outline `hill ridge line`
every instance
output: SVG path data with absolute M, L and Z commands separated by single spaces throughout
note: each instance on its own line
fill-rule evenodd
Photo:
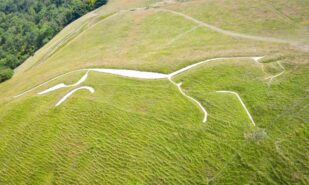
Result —
M 294 47 L 299 48 L 305 51 L 309 51 L 309 47 L 308 45 L 304 45 L 302 46 L 299 42 L 270 37 L 259 36 L 251 35 L 245 33 L 241 33 L 233 31 L 223 29 L 210 24 L 180 12 L 168 9 L 163 8 L 147 7 L 139 7 L 137 8 L 120 10 L 110 14 L 111 15 L 100 15 L 105 18 L 99 21 L 92 24 L 86 22 L 83 24 L 76 30 L 67 34 L 64 38 L 59 40 L 54 46 L 52 46 L 48 47 L 53 49 L 51 53 L 52 54 L 48 54 L 47 58 L 51 57 L 59 47 L 66 46 L 68 45 L 85 33 L 88 30 L 103 22 L 107 21 L 112 18 L 118 15 L 123 13 L 127 13 L 137 11 L 142 11 L 153 10 L 167 12 L 180 16 L 186 19 L 194 22 L 202 26 L 206 27 L 214 31 L 227 35 L 234 37 L 236 37 L 253 40 L 260 41 L 278 43 L 289 44 L 293 46 Z M 87 25 L 87 24 L 90 24 L 90 26 L 81 32 L 77 33 Z M 70 40 L 70 36 L 75 34 L 78 33 L 77 35 Z M 46 56 L 44 56 L 42 60 L 46 60 Z M 66 38 L 69 37 L 68 39 Z

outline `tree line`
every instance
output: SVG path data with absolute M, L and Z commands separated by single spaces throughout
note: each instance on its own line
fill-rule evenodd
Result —
M 0 3 L 0 83 L 12 77 L 14 69 L 18 66 L 45 44 L 56 34 L 68 24 L 90 11 L 107 3 L 107 0 L 1 0 Z

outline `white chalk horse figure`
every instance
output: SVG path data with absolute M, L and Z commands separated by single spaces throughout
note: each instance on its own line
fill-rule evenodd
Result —
M 193 64 L 185 67 L 169 74 L 167 74 L 152 72 L 141 71 L 122 69 L 112 69 L 98 68 L 82 69 L 74 71 L 61 75 L 35 87 L 16 96 L 15 97 L 21 96 L 51 81 L 70 73 L 84 71 L 86 72 L 79 81 L 71 85 L 67 85 L 63 83 L 58 84 L 45 90 L 38 93 L 39 95 L 43 95 L 54 91 L 59 89 L 71 87 L 76 87 L 80 85 L 87 80 L 88 76 L 89 76 L 89 72 L 95 72 L 111 74 L 121 76 L 133 78 L 146 79 L 165 79 L 169 80 L 172 84 L 176 86 L 179 91 L 183 96 L 197 104 L 202 111 L 204 115 L 203 120 L 204 124 L 207 121 L 208 113 L 203 105 L 199 101 L 192 97 L 186 94 L 181 87 L 182 83 L 176 83 L 172 78 L 177 75 L 198 66 L 209 62 L 213 62 L 222 60 L 233 59 L 240 59 L 249 58 L 258 63 L 262 57 L 230 57 L 228 58 L 218 58 L 210 59 Z M 81 86 L 74 89 L 68 93 L 57 102 L 54 106 L 59 106 L 67 100 L 71 96 L 76 92 L 80 90 L 86 90 L 93 94 L 96 90 L 92 87 L 86 86 Z M 252 124 L 255 125 L 255 123 L 251 115 L 243 102 L 240 97 L 236 92 L 228 91 L 216 91 L 219 93 L 230 93 L 236 95 L 240 102 L 244 108 L 250 119 Z

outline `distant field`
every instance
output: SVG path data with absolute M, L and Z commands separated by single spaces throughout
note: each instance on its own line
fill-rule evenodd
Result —
M 178 6 L 173 6 L 173 9 L 180 11 L 206 22 L 217 26 L 224 29 L 259 35 L 269 36 L 294 40 L 304 41 L 308 42 L 309 37 L 307 33 L 308 32 L 309 16 L 308 10 L 309 4 L 306 0 L 297 0 L 293 1 L 287 0 L 254 0 L 250 1 L 244 0 L 229 1 L 221 0 L 196 0 L 194 1 L 188 1 Z
M 0 184 L 178 184 L 309 184 L 308 131 L 309 99 L 308 95 L 309 55 L 303 48 L 287 43 L 276 43 L 236 37 L 221 33 L 163 9 L 173 10 L 230 31 L 256 36 L 283 39 L 303 44 L 307 42 L 306 20 L 308 16 L 305 10 L 308 5 L 305 1 L 238 1 L 233 3 L 228 1 L 186 1 L 170 3 L 159 3 L 155 1 L 111 1 L 107 5 L 83 17 L 66 28 L 34 56 L 16 70 L 16 75 L 10 80 L 0 85 L 0 170 Z M 235 56 L 264 56 L 259 62 L 248 58 L 219 60 L 204 64 L 173 77 L 174 82 L 181 83 L 184 92 L 199 101 L 207 110 L 209 115 L 207 123 L 202 123 L 203 113 L 197 104 L 180 93 L 176 86 L 166 79 L 150 80 L 121 77 L 113 75 L 90 72 L 88 79 L 81 85 L 93 87 L 96 92 L 78 91 L 59 107 L 55 107 L 56 102 L 76 86 L 59 90 L 41 96 L 36 94 L 59 83 L 75 84 L 86 72 L 75 72 L 52 81 L 18 98 L 14 96 L 66 72 L 89 67 L 128 69 L 157 72 L 167 74 L 189 65 L 211 58 Z M 220 93 L 216 91 L 229 91 L 238 93 L 255 121 L 254 127 L 239 100 L 234 94 Z M 288 5 L 294 11 L 287 9 L 284 3 Z M 293 18 L 293 22 L 283 15 Z

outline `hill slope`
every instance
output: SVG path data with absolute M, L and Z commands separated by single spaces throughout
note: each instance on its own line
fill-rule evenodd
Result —
M 306 28 L 308 17 L 308 3 L 302 0 L 252 1 L 238 0 L 232 3 L 226 1 L 198 0 L 179 2 L 175 1 L 111 0 L 108 4 L 84 16 L 67 27 L 32 57 L 17 69 L 13 78 L 0 85 L 0 182 L 4 184 L 42 184 L 46 183 L 65 184 L 308 184 L 309 161 L 307 148 L 308 142 L 308 71 L 308 32 Z

